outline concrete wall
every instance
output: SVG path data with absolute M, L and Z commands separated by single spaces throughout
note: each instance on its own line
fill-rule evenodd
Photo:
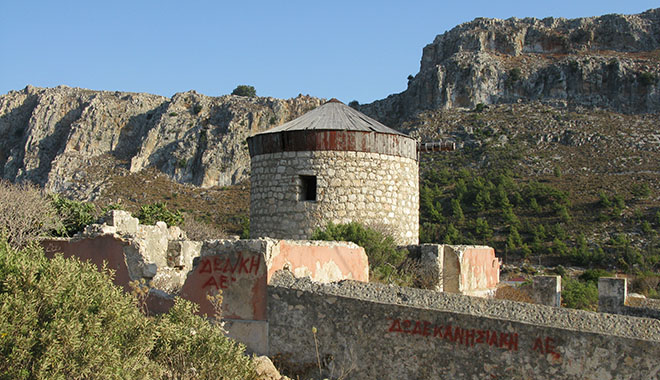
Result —
M 629 379 L 656 378 L 660 372 L 660 321 L 594 313 L 427 291 L 345 281 L 337 284 L 322 285 L 278 273 L 269 286 L 269 303 L 268 307 L 270 356 L 283 357 L 316 371 L 316 349 L 312 328 L 316 328 L 319 353 L 327 377 L 331 372 L 336 376 L 350 370 L 349 379 L 494 379 Z
M 648 318 L 660 319 L 660 301 L 658 300 L 628 297 L 627 286 L 627 278 L 600 277 L 598 282 L 599 300 L 599 312 L 625 315 Z
M 485 246 L 447 245 L 442 245 L 443 253 L 443 276 L 444 282 L 443 287 L 445 292 L 482 296 L 486 295 L 493 291 L 499 282 L 499 270 L 500 266 L 499 259 L 497 259 L 493 248 Z
M 488 296 L 494 291 L 499 283 L 499 273 L 500 263 L 496 256 L 493 248 L 485 246 L 449 245 L 439 244 L 406 245 L 410 257 L 419 259 L 419 265 L 417 269 L 417 286 L 425 289 L 478 296 Z
M 268 264 L 268 279 L 279 269 L 288 269 L 297 277 L 309 277 L 315 281 L 324 283 L 348 279 L 369 282 L 369 268 L 368 259 L 363 248 L 349 242 L 303 241 L 280 240 L 268 252 L 267 256 Z
M 284 152 L 256 155 L 251 160 L 251 188 L 250 237 L 269 237 L 281 239 L 308 239 L 317 227 L 325 227 L 329 222 L 344 223 L 355 221 L 374 226 L 382 226 L 392 232 L 400 244 L 418 244 L 419 214 L 418 167 L 416 159 L 367 152 L 317 151 L 313 152 Z M 300 201 L 301 184 L 300 175 L 317 176 L 317 201 Z
M 561 276 L 534 276 L 532 280 L 531 289 L 529 289 L 529 295 L 535 303 L 548 306 L 559 307 L 561 306 Z

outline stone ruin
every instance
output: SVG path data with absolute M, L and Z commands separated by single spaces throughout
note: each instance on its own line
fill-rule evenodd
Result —
M 145 304 L 150 313 L 166 312 L 173 303 L 175 295 L 199 304 L 200 313 L 213 318 L 215 310 L 206 296 L 221 290 L 224 297 L 222 307 L 224 326 L 229 336 L 245 344 L 251 352 L 268 355 L 277 361 L 315 369 L 317 342 L 324 373 L 354 379 L 468 378 L 490 376 L 510 378 L 607 378 L 658 377 L 660 366 L 654 366 L 660 353 L 660 320 L 562 309 L 558 307 L 558 277 L 536 278 L 532 287 L 546 290 L 547 296 L 536 301 L 547 306 L 467 296 L 490 294 L 499 282 L 499 264 L 491 247 L 436 245 L 407 246 L 410 255 L 419 259 L 420 275 L 428 290 L 369 283 L 368 259 L 363 249 L 352 243 L 265 239 L 189 241 L 180 229 L 160 222 L 153 226 L 140 225 L 136 219 L 124 211 L 111 211 L 102 224 L 88 226 L 83 233 L 70 239 L 50 239 L 41 241 L 47 255 L 75 256 L 114 271 L 114 283 L 130 292 L 130 281 L 143 281 L 151 287 Z M 630 307 L 622 294 L 619 278 L 614 283 L 602 285 L 603 305 L 611 312 L 641 316 L 656 316 L 658 311 L 641 313 L 640 306 Z M 479 358 L 480 365 L 473 365 L 475 356 Z
M 364 249 L 350 242 L 259 239 L 228 239 L 201 241 L 190 241 L 179 227 L 167 227 L 163 221 L 152 225 L 142 225 L 126 211 L 111 210 L 101 223 L 87 226 L 84 231 L 71 239 L 59 238 L 42 240 L 46 254 L 51 256 L 57 252 L 92 262 L 100 268 L 104 266 L 114 272 L 114 283 L 130 293 L 132 281 L 141 282 L 151 288 L 145 303 L 151 313 L 165 313 L 173 304 L 174 296 L 180 296 L 199 305 L 200 313 L 213 318 L 215 311 L 206 296 L 222 289 L 223 295 L 222 313 L 229 335 L 247 344 L 252 351 L 263 353 L 267 352 L 266 326 L 267 302 L 266 288 L 275 272 L 282 269 L 288 270 L 296 277 L 309 277 L 312 281 L 326 283 L 343 280 L 369 282 L 369 265 Z M 421 284 L 432 290 L 475 295 L 485 295 L 493 292 L 499 280 L 499 263 L 491 247 L 471 246 L 425 245 L 405 247 L 419 260 L 418 275 Z

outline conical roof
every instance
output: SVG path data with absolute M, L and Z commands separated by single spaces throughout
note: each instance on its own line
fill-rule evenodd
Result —
M 310 111 L 301 116 L 282 125 L 268 130 L 261 134 L 306 130 L 309 131 L 336 130 L 374 132 L 408 136 L 398 131 L 394 130 L 335 99 L 331 100 L 313 110 Z

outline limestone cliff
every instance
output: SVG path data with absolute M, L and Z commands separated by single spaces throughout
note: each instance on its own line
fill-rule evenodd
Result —
M 170 99 L 161 96 L 139 93 L 96 91 L 60 86 L 56 88 L 36 88 L 29 86 L 23 90 L 10 92 L 0 97 L 0 171 L 3 178 L 13 181 L 27 180 L 44 185 L 49 191 L 64 192 L 80 199 L 93 199 L 119 167 L 135 173 L 152 165 L 177 181 L 204 187 L 231 185 L 246 178 L 249 171 L 249 158 L 246 147 L 246 137 L 292 119 L 320 105 L 321 99 L 305 96 L 287 100 L 234 96 L 208 97 L 192 91 L 176 94 Z
M 360 106 L 360 110 L 394 127 L 417 111 L 461 107 L 473 108 L 478 104 L 514 103 L 521 101 L 544 101 L 560 106 L 579 105 L 585 107 L 596 107 L 627 113 L 660 112 L 660 8 L 635 15 L 610 15 L 578 19 L 546 18 L 541 20 L 533 18 L 503 20 L 480 18 L 458 26 L 441 35 L 424 48 L 419 73 L 410 79 L 407 90 L 371 104 Z

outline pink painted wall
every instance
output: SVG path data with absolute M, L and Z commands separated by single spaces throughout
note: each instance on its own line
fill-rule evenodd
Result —
M 222 290 L 223 297 L 222 312 L 223 318 L 247 320 L 266 320 L 266 288 L 267 272 L 262 252 L 239 251 L 202 256 L 197 264 L 187 278 L 181 290 L 180 296 L 200 305 L 200 313 L 212 317 L 215 313 L 211 303 L 207 298 L 207 294 L 215 294 L 217 290 Z
M 123 247 L 126 243 L 119 239 L 112 236 L 101 236 L 93 238 L 74 241 L 51 239 L 41 241 L 46 256 L 52 258 L 55 253 L 62 253 L 64 258 L 76 257 L 83 261 L 87 261 L 94 264 L 100 270 L 105 262 L 107 268 L 114 271 L 113 283 L 124 288 L 125 291 L 130 291 L 129 283 L 130 279 L 124 254 Z
M 273 254 L 268 267 L 268 281 L 277 270 L 287 268 L 297 276 L 307 275 L 313 280 L 321 282 L 327 282 L 347 279 L 368 282 L 369 278 L 369 269 L 367 257 L 362 247 L 353 248 L 333 245 L 323 246 L 304 244 L 299 244 L 289 241 L 281 241 L 279 245 L 279 253 Z
M 274 252 L 266 263 L 266 252 L 238 248 L 205 255 L 199 258 L 198 265 L 188 274 L 179 296 L 199 305 L 201 314 L 211 317 L 216 313 L 206 295 L 222 290 L 223 296 L 222 314 L 224 318 L 243 320 L 266 320 L 267 282 L 277 270 L 287 268 L 295 274 L 309 276 L 316 281 L 326 282 L 347 279 L 367 282 L 369 273 L 367 257 L 362 247 L 353 248 L 332 244 L 321 246 L 281 241 L 268 252 Z M 94 264 L 100 269 L 105 262 L 107 267 L 115 272 L 113 282 L 130 293 L 130 279 L 123 247 L 129 243 L 110 235 L 73 241 L 69 240 L 47 240 L 41 241 L 47 255 L 51 257 L 57 252 L 61 252 L 66 257 L 74 256 Z M 151 313 L 167 312 L 173 303 L 173 298 L 157 292 L 150 292 L 146 302 Z
M 467 292 L 494 289 L 499 282 L 499 274 L 500 266 L 499 259 L 495 257 L 494 249 L 490 247 L 469 247 L 463 253 L 460 264 L 461 266 L 461 288 L 462 292 Z

